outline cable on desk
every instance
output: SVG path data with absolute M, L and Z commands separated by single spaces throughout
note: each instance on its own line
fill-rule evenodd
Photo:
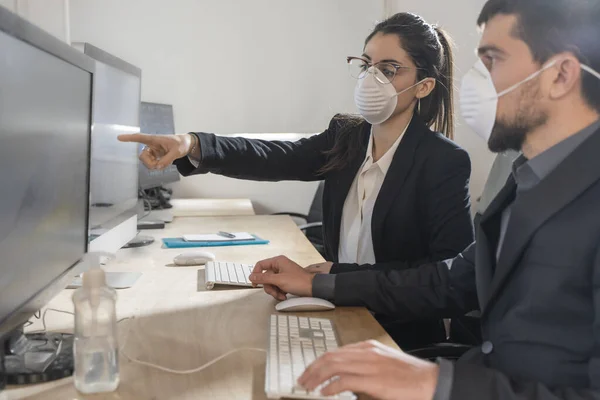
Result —
M 27 333 L 38 333 L 45 332 L 47 331 L 46 320 L 46 315 L 48 311 L 52 311 L 56 312 L 70 315 L 74 315 L 74 313 L 69 311 L 67 311 L 51 308 L 46 308 L 41 316 L 41 317 L 43 328 L 39 330 Z M 117 324 L 125 320 L 133 318 L 134 317 L 125 317 L 118 320 Z
M 70 315 L 74 315 L 74 313 L 72 312 L 61 310 L 50 308 L 46 308 L 43 313 L 41 318 L 43 327 L 42 330 L 34 332 L 32 333 L 37 333 L 44 332 L 47 330 L 46 321 L 46 315 L 48 311 L 52 311 L 56 312 Z
M 151 214 L 152 210 L 152 205 L 146 194 L 143 190 L 139 190 L 138 197 L 141 197 L 142 200 L 145 206 L 144 205 L 145 214 L 139 218 L 137 220 L 141 220 L 145 218 Z M 146 206 L 147 204 L 148 210 L 145 210 Z
M 196 368 L 185 370 L 177 370 L 155 364 L 145 361 L 136 359 L 128 355 L 124 350 L 132 327 L 129 327 L 124 340 L 123 344 L 120 349 L 121 354 L 127 359 L 132 362 L 159 370 L 165 372 L 182 375 L 197 373 L 207 368 L 229 356 L 240 351 L 247 351 L 266 352 L 266 350 L 261 348 L 238 348 L 230 351 Z
M 157 369 L 161 371 L 176 374 L 183 375 L 196 373 L 201 371 L 226 358 L 231 355 L 241 351 L 247 351 L 266 352 L 266 350 L 261 348 L 238 348 L 230 351 L 196 368 L 185 370 L 177 370 L 155 364 L 145 361 L 136 359 L 128 355 L 124 350 L 126 345 L 132 328 L 129 327 L 125 336 L 125 339 L 119 349 L 120 353 L 131 362 Z M 74 313 L 67 311 L 50 308 L 46 308 L 42 315 L 42 319 L 43 329 L 32 333 L 46 332 L 46 326 L 45 319 L 48 311 L 52 311 L 65 314 L 74 315 Z M 117 324 L 126 320 L 133 320 L 135 317 L 125 317 L 118 320 Z

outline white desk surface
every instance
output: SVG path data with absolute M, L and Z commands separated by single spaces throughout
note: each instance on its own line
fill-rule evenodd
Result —
M 119 323 L 119 337 L 121 341 L 127 336 L 125 352 L 132 357 L 174 369 L 190 369 L 195 368 L 235 348 L 250 347 L 266 348 L 269 315 L 275 312 L 274 307 L 276 302 L 260 289 L 222 289 L 204 290 L 204 267 L 174 267 L 172 258 L 186 249 L 162 249 L 159 238 L 180 236 L 185 233 L 200 233 L 220 230 L 249 231 L 271 241 L 269 245 L 210 248 L 218 260 L 249 263 L 273 256 L 285 254 L 305 266 L 323 260 L 288 216 L 176 218 L 165 230 L 143 232 L 155 236 L 157 242 L 146 248 L 122 250 L 117 254 L 117 260 L 106 268 L 110 271 L 141 271 L 143 275 L 132 288 L 118 291 L 117 318 L 136 317 Z M 189 375 L 175 375 L 135 364 L 120 356 L 121 382 L 117 392 L 92 396 L 79 394 L 74 388 L 72 378 L 23 388 L 12 387 L 0 394 L 0 400 L 26 399 L 37 400 L 109 399 L 113 400 L 220 399 L 265 399 L 264 388 L 265 354 L 257 352 L 239 352 L 197 373 Z M 365 308 L 339 308 L 318 316 L 333 319 L 343 345 L 367 339 L 377 339 L 388 345 L 394 345 L 392 340 Z M 49 330 L 67 332 L 72 330 L 72 316 L 49 311 L 46 320 Z M 56 309 L 72 311 L 72 290 L 63 290 L 48 306 Z M 41 329 L 41 324 L 38 320 L 29 330 Z

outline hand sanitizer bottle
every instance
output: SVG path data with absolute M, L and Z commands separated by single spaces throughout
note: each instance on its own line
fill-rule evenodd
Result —
M 74 354 L 75 369 L 74 380 L 76 389 L 83 393 L 93 393 L 112 392 L 118 387 L 119 381 L 118 352 L 116 318 L 116 294 L 115 290 L 107 286 L 104 272 L 97 263 L 95 267 L 83 274 L 83 285 L 72 294 L 75 309 Z

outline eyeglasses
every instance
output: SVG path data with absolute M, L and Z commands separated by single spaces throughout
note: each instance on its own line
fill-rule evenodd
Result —
M 402 70 L 408 70 L 414 68 L 397 65 L 387 62 L 382 62 L 373 64 L 367 60 L 359 57 L 347 57 L 347 62 L 351 76 L 356 79 L 362 79 L 367 75 L 368 71 L 371 67 L 375 67 L 375 77 L 380 83 L 385 84 L 392 83 L 397 74 Z

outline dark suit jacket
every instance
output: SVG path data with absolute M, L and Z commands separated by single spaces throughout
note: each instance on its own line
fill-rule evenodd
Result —
M 594 134 L 533 189 L 519 195 L 511 209 L 511 217 L 498 263 L 495 256 L 499 233 L 501 213 L 515 196 L 516 185 L 512 177 L 482 216 L 476 235 L 477 243 L 472 245 L 453 261 L 451 267 L 445 263 L 428 264 L 416 269 L 401 271 L 377 267 L 378 271 L 353 272 L 336 276 L 336 305 L 362 305 L 407 320 L 420 316 L 453 317 L 474 309 L 480 309 L 484 345 L 474 349 L 455 365 L 451 399 L 600 399 L 600 157 L 600 130 Z
M 372 220 L 372 236 L 376 260 L 382 262 L 400 260 L 420 264 L 454 257 L 474 240 L 468 191 L 470 172 L 470 161 L 466 152 L 440 134 L 432 132 L 415 116 L 399 146 L 383 184 L 374 208 Z M 324 133 L 296 142 L 269 141 L 222 137 L 204 133 L 199 134 L 202 162 L 197 170 L 186 158 L 174 162 L 182 175 L 213 173 L 236 178 L 261 181 L 274 181 L 289 180 L 312 181 L 324 180 L 323 213 L 324 240 L 328 261 L 337 261 L 342 213 L 345 200 L 355 177 L 364 160 L 372 126 L 365 122 L 348 134 L 360 135 L 362 147 L 359 154 L 345 169 L 321 175 L 318 171 L 329 161 L 325 151 L 331 150 L 344 123 L 344 119 L 336 116 Z

